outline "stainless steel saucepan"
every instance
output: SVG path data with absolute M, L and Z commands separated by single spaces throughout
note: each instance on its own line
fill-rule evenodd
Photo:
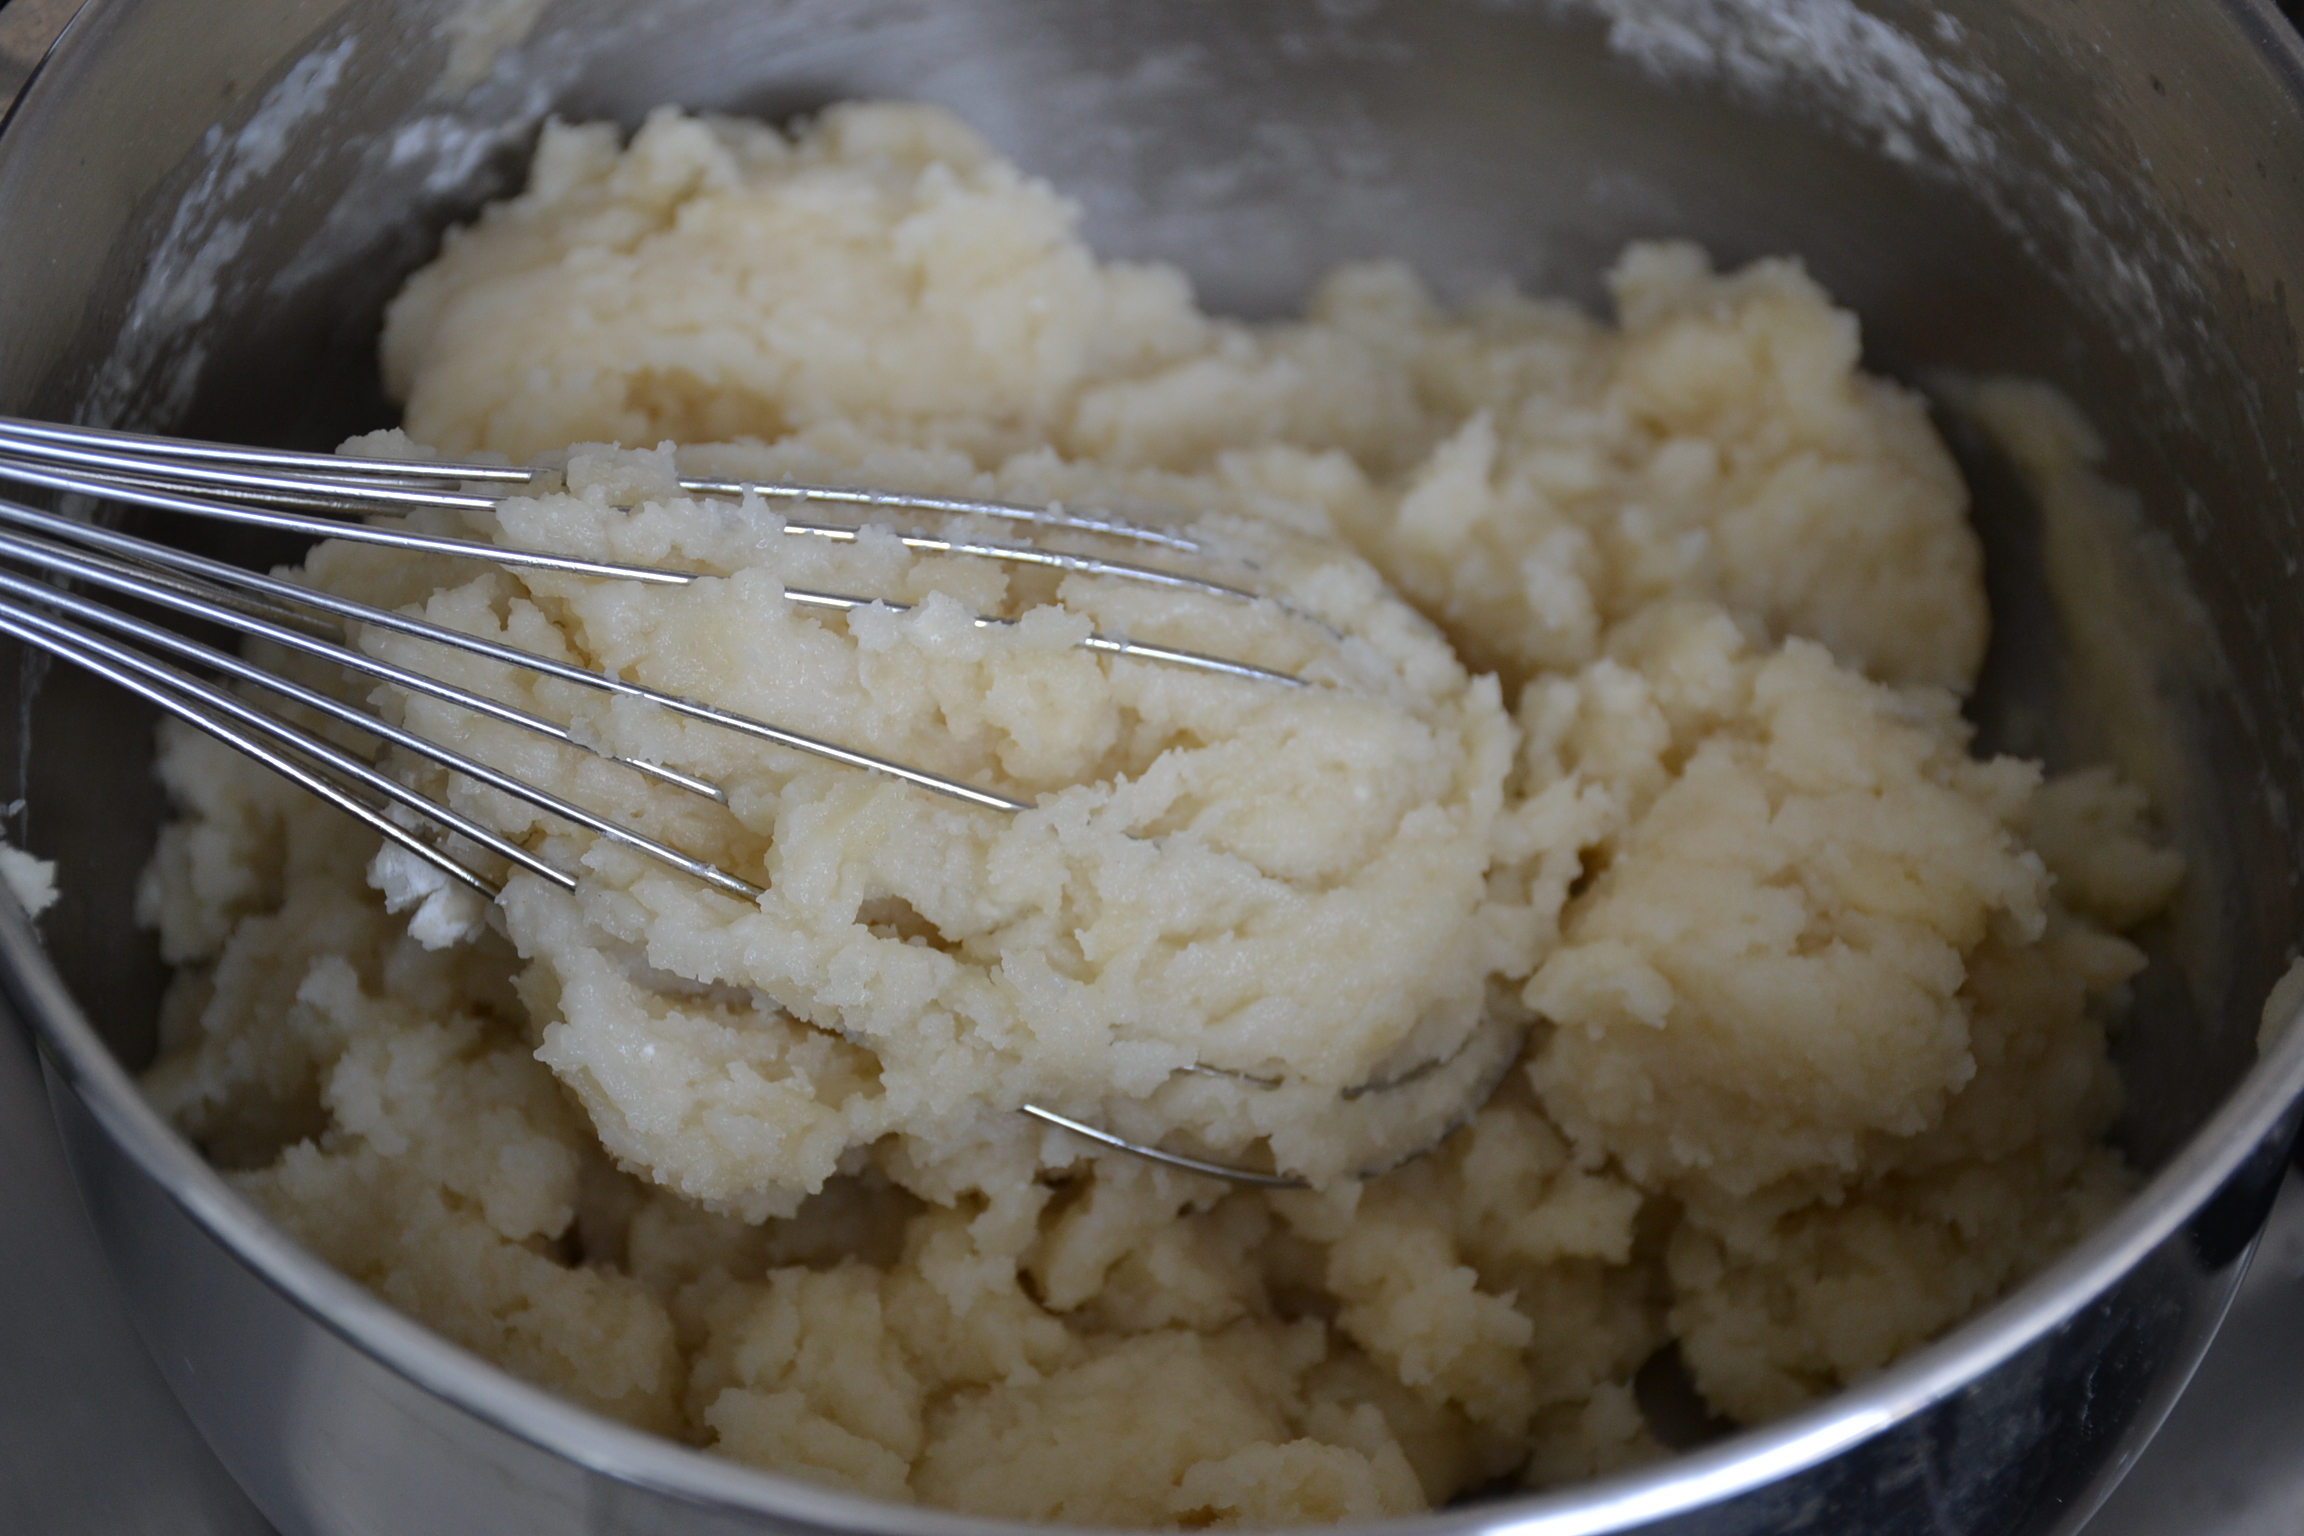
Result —
M 2194 870 L 2116 1047 L 2130 1095 L 2122 1143 L 2150 1180 L 2114 1224 L 1990 1311 L 1893 1369 L 1809 1411 L 1603 1483 L 1459 1506 L 1394 1532 L 2043 1533 L 2074 1530 L 2142 1445 L 2207 1346 L 2286 1161 L 2304 1080 L 2304 1030 L 2256 1059 L 2257 1012 L 2299 937 L 2304 794 L 2304 377 L 2304 51 L 2261 0 L 2093 7 L 2048 0 L 722 0 L 91 0 L 0 132 L 0 412 L 316 447 L 391 419 L 374 379 L 379 307 L 449 223 L 513 185 L 543 115 L 636 117 L 659 101 L 778 116 L 850 96 L 918 97 L 953 105 L 1018 161 L 1082 199 L 1100 251 L 1180 263 L 1219 310 L 1284 312 L 1338 259 L 1399 255 L 1459 294 L 1499 279 L 1596 301 L 1598 271 L 1628 237 L 1693 235 L 1726 262 L 1792 251 L 1865 320 L 1869 366 L 1924 385 L 1949 373 L 2021 373 L 2063 388 L 2102 429 L 2136 512 L 2099 530 L 2145 611 L 2193 616 L 2185 644 L 2133 645 L 2113 677 L 2072 639 L 2106 627 L 2049 578 L 2039 512 L 2005 463 L 1948 417 L 1976 491 L 1999 631 L 1973 710 L 1987 745 L 2069 762 L 2121 754 L 2150 779 Z M 141 1104 L 128 1073 L 150 1055 L 160 965 L 127 914 L 162 807 L 148 772 L 151 720 L 115 695 L 12 653 L 0 658 L 0 761 L 16 837 L 63 866 L 64 902 L 33 932 L 0 912 L 0 979 L 49 1063 L 51 1095 L 87 1203 L 149 1346 L 197 1425 L 284 1532 L 982 1532 L 990 1523 L 867 1502 L 730 1465 L 611 1424 L 511 1380 L 408 1322 L 271 1230 Z

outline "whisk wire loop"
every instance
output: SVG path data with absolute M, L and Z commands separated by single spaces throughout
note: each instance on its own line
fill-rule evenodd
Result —
M 0 500 L 0 522 L 35 528 L 50 535 L 103 548 L 132 561 L 150 561 L 217 582 L 249 589 L 275 599 L 331 613 L 343 619 L 400 633 L 584 687 L 617 694 L 781 746 L 896 777 L 946 796 L 989 808 L 1012 811 L 1030 808 L 1023 802 L 966 783 L 628 681 L 611 674 L 577 666 L 314 588 L 304 587 L 166 546 Z M 218 613 L 194 613 L 199 617 L 234 623 Z M 166 602 L 156 591 L 145 595 Z
M 726 804 L 719 786 L 667 766 L 611 754 L 579 740 L 567 726 L 351 645 L 356 628 L 371 628 L 641 703 L 774 745 L 895 778 L 978 807 L 1013 814 L 1031 807 L 1007 795 L 416 617 L 0 497 L 0 558 L 42 576 L 0 567 L 0 632 L 99 675 L 277 771 L 471 890 L 493 899 L 500 883 L 452 848 L 457 838 L 568 891 L 578 882 L 535 850 L 411 786 L 346 746 L 243 694 L 252 689 L 645 855 L 742 901 L 766 894 L 751 881 L 350 703 L 169 628 L 63 589 L 76 582 L 226 629 L 598 756 L 672 786 Z M 309 538 L 345 540 L 576 577 L 680 587 L 714 575 L 553 554 L 367 520 L 432 509 L 487 515 L 507 498 L 555 488 L 557 471 L 490 465 L 426 464 L 257 449 L 0 418 L 0 482 Z M 894 535 L 916 553 L 985 560 L 1239 602 L 1267 602 L 1259 593 L 1200 574 L 1030 542 L 1051 533 L 1113 539 L 1206 560 L 1200 540 L 1117 520 L 992 502 L 824 486 L 681 478 L 682 492 L 751 505 L 780 502 L 996 522 L 1025 531 L 1021 544 L 915 530 Z M 1303 1187 L 1303 1179 L 1220 1164 L 1132 1141 L 1037 1104 L 1021 1109 L 1052 1128 L 1190 1173 L 1272 1188 Z M 1303 688 L 1306 679 L 1236 659 L 1095 632 L 1079 643 L 1101 656 L 1184 667 L 1250 682 Z M 788 602 L 842 615 L 875 605 L 906 611 L 887 599 L 786 587 Z M 861 527 L 784 518 L 785 533 L 847 543 L 865 536 Z M 1345 1092 L 1344 1103 L 1391 1091 L 1426 1075 L 1421 1070 Z M 417 820 L 446 833 L 446 845 L 414 829 Z M 1469 1061 L 1470 1043 L 1433 1070 Z M 983 628 L 1016 622 L 979 614 Z M 1477 1087 L 1474 1108 L 1501 1073 Z
M 390 490 L 359 492 L 384 498 L 368 503 L 338 497 L 339 488 L 313 479 L 276 480 L 252 474 L 231 474 L 229 485 L 194 482 L 208 495 L 184 495 L 182 483 L 119 472 L 79 474 L 9 459 L 4 419 L 0 419 L 0 477 L 58 492 L 126 502 L 152 509 L 313 538 L 330 538 L 600 579 L 619 579 L 657 585 L 689 585 L 711 575 L 527 550 L 474 539 L 293 513 L 219 497 L 230 492 L 289 502 L 306 510 L 364 515 L 443 507 L 492 513 L 499 498 L 452 493 Z M 897 536 L 905 546 L 919 552 L 983 559 L 1251 602 L 1256 595 L 1238 587 L 1152 566 L 1046 549 L 909 533 Z M 1083 642 L 1090 650 L 1291 685 L 1301 679 L 1236 660 L 1098 635 Z M 847 526 L 786 521 L 785 533 L 853 543 L 862 530 Z M 854 609 L 880 599 L 809 591 L 792 594 L 812 606 Z M 906 503 L 978 510 L 985 505 L 907 497 Z M 114 467 L 133 463 L 116 454 L 75 454 L 75 459 L 100 459 Z M 1066 526 L 1101 530 L 1108 525 L 1073 522 Z M 846 493 L 803 487 L 793 489 L 832 496 Z M 983 627 L 1004 624 L 1004 619 L 978 618 Z
M 530 467 L 378 459 L 250 448 L 84 427 L 68 427 L 0 415 L 0 459 L 42 461 L 95 467 L 109 460 L 123 473 L 158 487 L 230 483 L 256 470 L 272 471 L 281 478 L 248 487 L 260 495 L 298 475 L 327 494 L 346 495 L 361 487 L 411 486 L 430 490 L 436 503 L 481 510 L 503 497 L 533 490 L 548 473 Z M 753 494 L 767 500 L 992 520 L 1033 528 L 1093 534 L 1191 554 L 1203 553 L 1202 542 L 1189 536 L 1119 519 L 996 501 L 767 480 L 679 476 L 675 484 L 689 494 L 738 498 Z M 476 483 L 501 486 L 501 496 L 439 489 Z M 195 468 L 222 465 L 205 480 L 195 478 Z
M 492 898 L 498 891 L 493 883 L 344 790 L 341 780 L 350 780 L 445 827 L 569 890 L 576 882 L 523 847 L 421 795 L 347 751 L 177 669 L 31 610 L 14 600 L 0 601 L 0 630 L 102 677 L 271 767 L 444 871 Z M 329 771 L 334 780 L 266 744 L 269 739 Z
M 0 555 L 39 565 L 59 575 L 96 583 L 122 594 L 168 607 L 193 618 L 213 622 L 342 668 L 373 677 L 573 747 L 584 747 L 563 725 L 467 689 L 385 661 L 315 631 L 325 627 L 313 622 L 301 626 L 284 606 L 236 600 L 241 595 L 200 581 L 147 570 L 123 561 L 69 551 L 43 540 L 0 531 Z M 700 796 L 725 803 L 723 791 L 708 781 L 643 760 L 614 756 L 609 759 Z M 94 605 L 74 604 L 90 620 L 131 632 L 146 643 L 170 646 L 176 638 L 173 632 Z
M 760 887 L 545 790 L 521 781 L 482 761 L 429 740 L 334 697 L 296 683 L 269 670 L 166 629 L 0 570 L 0 591 L 20 601 L 39 602 L 87 622 L 94 622 L 286 699 L 305 708 L 434 761 L 481 784 L 520 799 L 604 837 L 636 849 L 740 898 L 757 900 Z M 54 564 L 66 573 L 108 582 L 117 574 L 68 557 Z M 246 719 L 226 691 L 201 687 L 198 700 Z M 266 635 L 318 655 L 322 647 L 306 637 L 283 634 Z M 110 654 L 114 649 L 82 631 L 77 638 L 82 647 Z M 390 776 L 359 776 L 374 788 Z M 297 732 L 297 745 L 308 747 L 311 738 Z M 436 802 L 420 801 L 427 814 L 434 813 Z M 135 654 L 124 650 L 110 659 Z
M 371 478 L 402 481 L 532 483 L 536 471 L 518 466 L 410 461 L 264 448 L 0 416 L 0 455 L 54 457 L 71 454 L 119 452 L 127 455 L 147 474 L 158 464 L 222 464 L 237 470 L 267 469 L 344 481 Z

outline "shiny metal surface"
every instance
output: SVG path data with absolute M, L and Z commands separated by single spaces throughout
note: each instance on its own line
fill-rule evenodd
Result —
M 137 1336 L 69 1180 L 29 1035 L 12 1025 L 0 1029 L 0 1221 L 10 1236 L 0 1251 L 0 1530 L 51 1536 L 263 1536 L 272 1529 L 218 1463 L 178 1407 Z
M 2116 1224 L 1994 1310 L 1902 1366 L 1804 1415 L 1592 1488 L 1449 1511 L 1393 1530 L 2070 1532 L 2137 1453 L 2207 1345 L 2282 1171 L 2304 1067 L 2304 1033 L 2249 1073 L 2256 1007 L 2296 932 L 2304 635 L 2296 630 L 2304 440 L 2294 332 L 2304 295 L 2304 55 L 2260 4 L 2085 9 L 2042 0 L 1945 6 L 1603 0 L 884 3 L 563 0 L 510 52 L 451 71 L 440 3 L 94 0 L 0 139 L 0 409 L 310 446 L 386 418 L 372 382 L 375 308 L 448 219 L 506 183 L 539 113 L 635 115 L 658 98 L 779 114 L 848 94 L 916 94 L 958 105 L 1024 164 L 1085 195 L 1091 237 L 1109 253 L 1179 260 L 1222 308 L 1284 309 L 1333 258 L 1399 254 L 1461 292 L 1497 275 L 1590 298 L 1599 266 L 1628 235 L 1691 233 L 1729 261 L 1788 248 L 1865 316 L 1872 365 L 1918 380 L 1941 368 L 2047 377 L 2108 431 L 2113 475 L 2136 488 L 2162 580 L 2190 588 L 2211 619 L 2224 668 L 2207 679 L 2149 678 L 2191 792 L 2164 801 L 2199 868 L 2197 921 L 2144 986 L 2120 1051 L 2133 1096 L 2125 1140 L 2153 1181 Z M 283 1531 L 981 1531 L 982 1523 L 870 1504 L 726 1466 L 602 1423 L 484 1369 L 290 1248 L 152 1119 L 120 1068 L 147 1055 L 156 964 L 123 929 L 127 893 L 159 808 L 142 772 L 148 721 L 113 699 L 0 658 L 23 838 L 65 863 L 66 900 L 32 937 L 0 913 L 9 999 L 44 1037 L 65 1144 L 131 1312 L 192 1419 Z M 2066 760 L 2099 750 L 2078 718 L 2029 509 L 2002 468 L 1971 452 L 2002 630 L 1974 711 L 1991 742 Z
M 73 1189 L 46 1107 L 30 1037 L 0 1028 L 0 1229 L 22 1236 L 0 1255 L 0 1529 L 50 1536 L 267 1536 L 274 1531 L 198 1437 L 138 1340 Z M 2304 1177 L 2291 1175 L 2218 1339 L 2170 1419 L 2082 1536 L 2286 1536 L 2304 1528 L 2304 1413 L 2295 1401 L 2294 1384 L 2304 1373 Z
M 2086 1529 L 2085 1536 L 2289 1536 L 2304 1528 L 2304 1406 L 2298 1403 L 2294 1385 L 2304 1373 L 2304 1177 L 2291 1175 L 2230 1314 L 2192 1385 L 2134 1470 Z

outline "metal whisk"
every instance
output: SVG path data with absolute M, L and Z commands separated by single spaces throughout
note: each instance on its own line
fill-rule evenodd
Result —
M 97 674 L 283 774 L 450 878 L 493 900 L 500 884 L 407 823 L 428 823 L 566 890 L 577 880 L 530 849 L 382 771 L 369 760 L 212 679 L 244 683 L 527 803 L 746 900 L 763 894 L 749 880 L 244 658 L 60 587 L 59 579 L 158 606 L 595 753 L 559 723 L 365 653 L 347 642 L 354 624 L 392 631 L 586 688 L 627 697 L 755 739 L 877 773 L 1006 815 L 1029 805 L 977 786 L 592 670 L 0 497 L 0 559 L 46 574 L 45 580 L 0 567 L 0 632 Z M 569 575 L 681 586 L 704 578 L 696 573 L 583 559 L 367 521 L 371 516 L 435 509 L 488 513 L 502 500 L 547 489 L 551 472 L 525 468 L 377 460 L 247 448 L 0 417 L 0 482 L 298 536 L 352 541 Z M 760 498 L 790 506 L 995 522 L 1019 533 L 1017 542 L 910 532 L 897 535 L 912 550 L 1107 577 L 1245 602 L 1257 594 L 1192 572 L 1052 548 L 1044 540 L 1063 534 L 1122 541 L 1154 557 L 1205 559 L 1198 542 L 1174 533 L 1061 509 L 821 486 L 682 478 L 679 489 L 695 497 Z M 1453 1056 L 1345 1093 L 1347 1101 L 1473 1070 L 1458 1125 L 1488 1097 L 1517 1053 L 1517 1041 L 1484 1029 Z M 1304 679 L 1224 657 L 1093 633 L 1081 644 L 1101 653 L 1298 688 Z M 1189 1171 L 1269 1187 L 1301 1187 L 1303 1180 L 1219 1164 L 1147 1146 L 1030 1104 L 1024 1112 L 1118 1150 Z M 724 803 L 716 785 L 658 763 L 610 758 L 655 780 Z M 846 613 L 884 599 L 785 588 L 791 602 Z M 861 525 L 787 518 L 787 534 L 854 542 Z

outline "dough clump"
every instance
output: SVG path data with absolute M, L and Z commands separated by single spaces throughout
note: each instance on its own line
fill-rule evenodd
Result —
M 335 1266 L 511 1371 L 623 1420 L 767 1468 L 885 1499 L 1081 1525 L 1272 1524 L 1405 1515 L 1506 1478 L 1544 1487 L 1662 1455 L 1633 1381 L 1668 1349 L 1718 1415 L 1763 1420 L 1880 1368 L 2003 1292 L 2103 1219 L 2131 1184 L 2103 1137 L 2120 1102 L 2103 1032 L 2144 955 L 2125 937 L 2182 878 L 2132 786 L 1973 754 L 1958 705 L 1981 660 L 1988 622 L 1963 487 L 1918 398 L 1860 372 L 1857 327 L 1789 260 L 1721 275 L 1691 246 L 1635 245 L 1614 269 L 1615 323 L 1503 291 L 1448 309 L 1396 264 L 1345 267 L 1287 324 L 1211 319 L 1173 270 L 1097 261 L 1066 204 L 937 110 L 859 103 L 790 131 L 662 111 L 626 143 L 611 126 L 548 127 L 527 190 L 455 236 L 390 310 L 383 355 L 406 425 L 346 446 L 368 455 L 509 455 L 554 477 L 492 518 L 426 514 L 444 532 L 694 575 L 660 586 L 325 543 L 301 580 L 934 772 L 1026 806 L 989 811 L 670 711 L 370 629 L 356 643 L 561 722 L 585 746 L 710 780 L 724 804 L 431 700 L 299 661 L 281 666 L 751 882 L 734 895 L 456 774 L 394 758 L 395 770 L 565 872 L 573 888 L 513 868 L 493 910 L 225 747 L 165 731 L 160 769 L 178 804 L 141 893 L 177 975 L 147 1091 L 255 1200 Z M 1198 542 L 1197 553 L 1081 545 L 1254 589 L 1253 600 L 909 549 L 881 526 L 848 543 L 792 535 L 793 502 L 683 492 L 680 475 L 861 485 L 1113 513 Z M 1105 1153 L 1019 1113 L 1029 1103 L 1222 1161 L 1268 1160 L 1309 1187 L 1255 1189 Z M 1099 655 L 1092 634 L 1227 656 L 1303 679 L 1295 685 Z M 1508 1063 L 1484 1108 L 1431 1152 L 1365 1179 L 1440 1130 L 1431 1114 Z M 1345 1092 L 1440 1062 L 1439 1091 Z

